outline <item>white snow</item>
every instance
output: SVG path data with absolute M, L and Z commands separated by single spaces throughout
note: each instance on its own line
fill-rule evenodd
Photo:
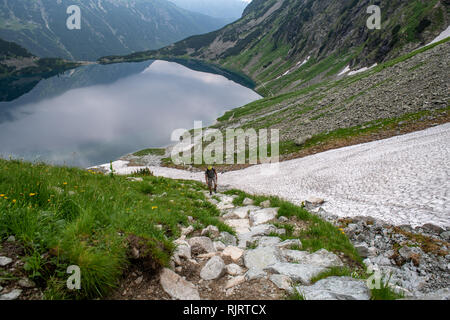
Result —
M 299 61 L 296 66 L 300 67 L 302 66 L 308 62 L 310 58 L 310 56 L 308 56 L 303 62 Z
M 337 75 L 340 76 L 350 71 L 350 69 L 351 71 L 350 66 L 346 66 L 343 71 L 342 71 Z
M 371 69 L 377 66 L 378 64 L 376 63 L 370 67 L 364 67 L 360 69 L 352 71 L 351 70 L 349 66 L 345 66 L 347 67 L 339 73 L 338 76 L 340 76 L 346 74 L 349 76 L 357 74 Z
M 445 39 L 449 37 L 450 37 L 450 26 L 448 26 L 446 30 L 445 30 L 437 37 L 431 42 L 430 43 L 425 46 L 427 46 L 440 41 Z
M 319 197 L 325 199 L 324 210 L 342 217 L 357 216 L 371 216 L 396 225 L 405 224 L 416 226 L 431 223 L 445 227 L 450 225 L 450 123 L 388 139 L 332 150 L 303 158 L 279 163 L 279 172 L 270 177 L 262 174 L 260 166 L 254 166 L 243 170 L 219 174 L 219 184 L 226 185 L 256 194 L 276 195 L 298 204 L 310 197 Z M 203 173 L 194 173 L 186 171 L 160 167 L 150 167 L 155 175 L 171 178 L 203 181 Z M 123 162 L 113 163 L 114 169 L 120 173 L 128 174 L 137 168 L 126 168 Z M 107 163 L 104 168 L 110 168 Z

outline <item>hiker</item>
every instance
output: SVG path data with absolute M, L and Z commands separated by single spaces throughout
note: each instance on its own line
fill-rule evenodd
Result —
M 205 172 L 205 179 L 208 186 L 209 187 L 210 195 L 212 195 L 212 190 L 214 190 L 215 193 L 217 193 L 217 174 L 216 170 L 212 166 L 208 166 L 207 170 Z M 213 184 L 214 184 L 214 188 L 213 188 Z

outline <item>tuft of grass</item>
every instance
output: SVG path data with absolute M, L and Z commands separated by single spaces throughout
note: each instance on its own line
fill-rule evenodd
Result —
M 287 300 L 303 301 L 306 300 L 304 296 L 294 287 L 293 293 L 287 296 Z
M 404 298 L 404 294 L 396 292 L 396 291 L 389 286 L 389 281 L 385 282 L 381 280 L 381 285 L 379 289 L 371 289 L 371 300 L 395 300 Z
M 333 267 L 323 272 L 316 276 L 311 279 L 311 283 L 313 284 L 320 280 L 333 276 L 352 276 L 352 271 L 347 267 Z
M 147 149 L 146 149 L 133 153 L 134 156 L 142 157 L 148 155 L 153 155 L 164 156 L 165 154 L 165 149 L 157 148 L 149 148 Z

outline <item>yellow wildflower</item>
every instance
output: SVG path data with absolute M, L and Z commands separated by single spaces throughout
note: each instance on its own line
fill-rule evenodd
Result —
M 36 195 L 36 193 L 30 193 L 29 196 L 32 197 Z
M 154 206 L 153 205 L 152 210 L 159 208 L 157 206 Z
M 15 203 L 18 201 L 15 199 L 13 199 L 12 202 Z

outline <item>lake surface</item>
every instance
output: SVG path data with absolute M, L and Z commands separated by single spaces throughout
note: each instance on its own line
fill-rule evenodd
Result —
M 151 147 L 162 147 L 171 143 L 170 137 L 173 130 L 180 128 L 191 129 L 194 125 L 194 121 L 203 121 L 204 126 L 210 125 L 226 111 L 259 99 L 259 95 L 250 89 L 231 81 L 220 75 L 195 71 L 176 63 L 156 60 L 136 63 L 85 66 L 56 77 L 41 81 L 32 91 L 11 102 L 0 102 L 0 156 L 6 158 L 10 156 L 31 161 L 44 161 L 48 163 L 85 167 L 109 162 L 125 154 Z

